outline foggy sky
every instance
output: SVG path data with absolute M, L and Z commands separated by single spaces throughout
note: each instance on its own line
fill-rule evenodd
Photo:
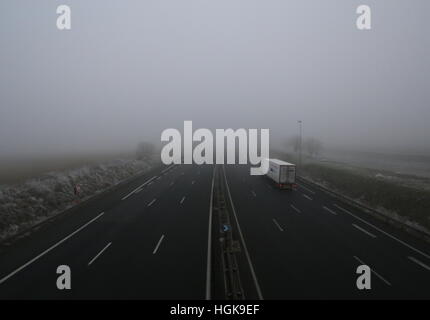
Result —
M 85 0 L 41 1 L 1 0 L 0 8 L 0 155 L 67 152 L 133 148 L 139 140 L 159 140 L 161 131 L 167 128 L 182 128 L 183 120 L 192 120 L 195 128 L 270 128 L 274 140 L 297 133 L 297 119 L 303 120 L 304 135 L 318 137 L 327 145 L 407 150 L 429 151 L 430 121 L 430 2 L 426 0 L 362 0 L 191 0 Z M 356 7 L 366 3 L 372 7 L 372 31 L 358 31 L 355 25 Z M 56 27 L 56 9 L 59 4 L 69 4 L 72 10 L 72 31 L 59 31 Z

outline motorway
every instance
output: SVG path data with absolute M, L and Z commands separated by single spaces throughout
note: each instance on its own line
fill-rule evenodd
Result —
M 214 166 L 176 165 L 157 168 L 133 180 L 88 201 L 42 225 L 27 236 L 10 243 L 3 243 L 0 247 L 0 299 L 204 299 L 212 296 L 208 292 L 216 291 L 217 282 L 212 280 L 217 258 L 211 249 L 218 244 L 216 235 L 210 227 L 214 216 L 212 202 Z M 248 294 L 247 298 L 280 299 L 329 299 L 430 298 L 430 244 L 388 225 L 300 180 L 298 188 L 293 191 L 279 190 L 265 177 L 249 175 L 249 166 L 241 165 L 217 166 L 224 178 L 229 206 L 240 232 L 241 252 L 247 251 L 246 259 L 239 259 L 244 289 L 254 287 L 256 293 Z M 372 290 L 358 290 L 356 286 L 356 267 L 366 263 L 372 270 Z M 72 290 L 57 290 L 58 265 L 68 265 L 71 270 Z

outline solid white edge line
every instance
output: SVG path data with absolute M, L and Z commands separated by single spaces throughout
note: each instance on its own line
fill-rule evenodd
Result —
M 420 254 L 429 259 L 430 259 L 430 256 L 427 254 L 417 249 L 403 241 L 393 236 L 379 228 L 375 226 L 361 218 L 352 213 L 345 209 L 335 204 L 332 205 L 336 206 L 339 209 L 350 215 L 366 224 L 370 226 L 376 230 L 393 239 L 407 247 L 412 250 Z
M 243 245 L 245 254 L 250 268 L 251 274 L 253 278 L 257 293 L 260 300 L 263 300 L 263 297 L 261 291 L 252 262 L 245 242 L 241 228 L 239 223 L 234 205 L 230 191 L 230 190 L 227 179 L 224 164 L 223 166 L 223 171 L 228 194 L 231 204 L 233 213 L 238 229 L 239 234 Z
M 153 252 L 153 255 L 157 253 L 158 250 L 160 245 L 164 238 L 164 236 L 165 238 L 164 233 L 159 240 Z
M 211 268 L 212 246 L 212 224 L 213 196 L 214 184 L 215 170 L 216 166 L 214 165 L 212 181 L 211 186 L 211 191 L 209 209 L 208 235 L 207 261 L 206 280 L 206 294 L 205 299 L 207 300 L 211 300 Z
M 0 279 L 0 284 L 4 283 L 7 280 L 11 277 L 31 264 L 36 261 L 43 256 L 48 253 L 55 248 L 82 230 L 90 224 L 95 221 L 99 218 L 105 213 L 101 211 L 101 213 L 67 236 L 50 247 L 26 263 L 4 277 Z
M 426 269 L 430 271 L 430 266 L 429 266 L 415 258 L 411 256 L 408 256 L 408 260 L 409 259 L 415 263 Z
M 290 207 L 299 213 L 301 213 L 301 211 L 299 209 L 292 205 L 290 205 Z
M 146 181 L 141 185 L 136 188 L 121 199 L 121 200 L 125 200 L 133 194 L 139 189 L 141 188 L 150 182 L 155 178 L 158 176 L 155 176 L 150 179 Z
M 168 171 L 173 167 L 174 167 L 174 164 L 161 171 L 163 173 L 164 173 Z
M 278 227 L 281 232 L 285 231 L 284 230 L 275 219 L 272 219 L 272 220 L 277 227 Z
M 88 263 L 88 267 L 89 266 L 104 252 L 112 243 L 113 242 L 109 242 L 94 258 Z
M 357 229 L 361 231 L 369 236 L 373 238 L 376 238 L 377 236 L 371 233 L 366 230 L 355 224 L 352 224 L 352 226 L 353 226 Z
M 323 210 L 324 209 L 334 215 L 337 215 L 337 213 L 330 209 L 325 206 L 323 206 Z
M 391 286 L 391 283 L 384 278 L 380 275 L 373 269 L 369 267 L 372 273 L 373 273 L 381 280 L 388 285 Z M 364 262 L 357 257 L 358 256 L 353 256 L 355 259 L 363 265 L 365 265 L 370 266 Z

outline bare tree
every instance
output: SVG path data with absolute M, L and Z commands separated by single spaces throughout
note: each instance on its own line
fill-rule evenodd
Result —
M 136 156 L 138 160 L 141 160 L 149 158 L 154 153 L 155 149 L 155 145 L 149 142 L 143 141 L 138 144 L 136 152 Z

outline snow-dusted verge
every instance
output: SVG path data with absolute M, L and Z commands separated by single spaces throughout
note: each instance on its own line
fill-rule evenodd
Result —
M 81 190 L 81 201 L 100 193 L 126 179 L 149 170 L 150 166 L 148 161 L 125 159 L 111 161 L 97 165 L 86 166 L 68 171 L 60 172 L 52 172 L 38 178 L 29 180 L 19 185 L 13 186 L 4 186 L 0 188 L 0 240 L 7 238 L 75 205 L 74 186 L 79 183 Z
M 301 177 L 308 181 L 345 199 L 353 203 L 360 205 L 364 208 L 370 208 L 380 214 L 399 223 L 418 231 L 426 235 L 425 239 L 430 239 L 430 230 L 421 224 L 407 216 L 398 214 L 398 213 L 392 210 L 388 210 L 382 206 L 377 206 L 373 209 L 371 204 L 365 201 L 361 198 L 352 198 L 347 195 L 344 191 L 339 189 L 328 183 L 326 181 L 316 180 L 309 175 L 304 175 Z

